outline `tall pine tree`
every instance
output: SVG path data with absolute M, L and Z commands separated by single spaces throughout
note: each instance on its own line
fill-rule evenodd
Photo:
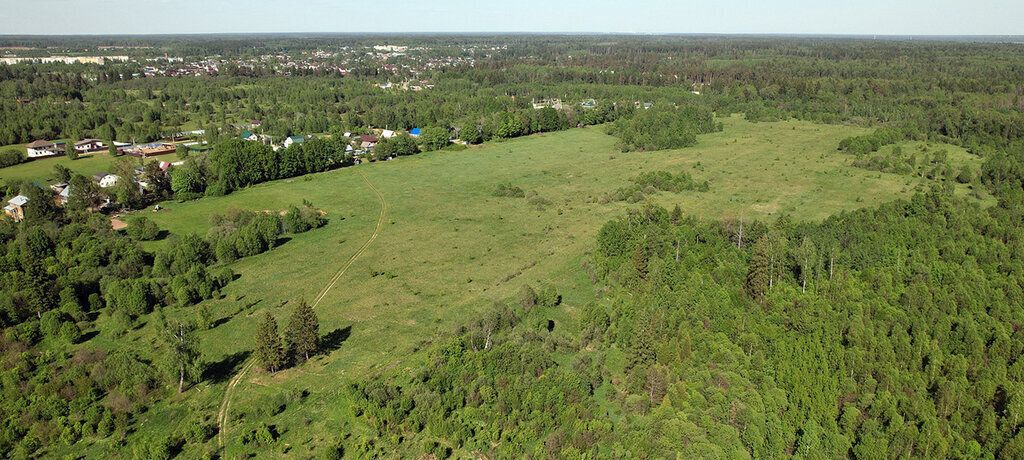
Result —
M 772 268 L 771 245 L 767 238 L 761 237 L 755 245 L 753 253 L 748 267 L 748 271 L 744 287 L 749 296 L 755 298 L 761 298 L 767 291 L 772 283 Z
M 256 333 L 256 340 L 255 357 L 260 366 L 268 371 L 275 372 L 283 366 L 285 359 L 285 355 L 279 334 L 276 320 L 267 312 L 264 317 L 263 321 L 258 325 Z
M 303 356 L 305 360 L 309 359 L 310 354 L 315 353 L 319 345 L 319 328 L 318 319 L 315 312 L 305 301 L 300 299 L 299 303 L 291 315 L 286 333 L 286 340 L 289 350 L 297 356 Z

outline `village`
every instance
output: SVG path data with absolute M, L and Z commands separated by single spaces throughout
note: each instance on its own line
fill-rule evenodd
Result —
M 76 142 L 37 140 L 26 145 L 26 156 L 29 161 L 72 155 L 78 158 L 99 154 L 108 154 L 114 156 L 129 156 L 138 158 L 141 165 L 147 160 L 163 155 L 188 152 L 197 153 L 209 150 L 204 140 L 198 140 L 205 134 L 205 130 L 179 132 L 165 141 L 142 144 L 135 144 L 86 139 Z M 353 164 L 360 164 L 382 139 L 391 139 L 403 134 L 415 139 L 419 137 L 422 129 L 416 128 L 403 132 L 387 129 L 370 129 L 367 134 L 342 133 L 349 142 L 345 142 L 345 156 L 353 158 Z M 259 128 L 260 122 L 256 120 L 249 123 L 233 125 L 232 128 L 242 132 L 236 137 L 244 141 L 261 143 L 269 146 L 275 151 L 301 145 L 315 136 L 295 135 L 286 137 L 279 142 L 271 136 L 249 131 Z M 28 196 L 18 195 L 8 201 L 3 213 L 13 221 L 19 222 L 25 218 L 25 208 L 30 200 Z M 66 207 L 71 190 L 71 185 L 63 181 L 48 186 L 55 204 Z M 108 172 L 99 172 L 91 176 L 92 182 L 102 190 L 116 186 L 122 177 Z M 144 196 L 152 192 L 147 181 L 145 169 L 141 166 L 133 169 L 134 181 L 139 187 L 139 193 Z M 184 161 L 158 161 L 159 170 L 168 178 L 173 167 L 183 165 Z M 116 211 L 116 203 L 105 197 L 103 202 L 92 211 Z M 450 138 L 449 142 L 466 144 L 459 139 Z M 394 158 L 389 156 L 381 159 L 390 160 Z

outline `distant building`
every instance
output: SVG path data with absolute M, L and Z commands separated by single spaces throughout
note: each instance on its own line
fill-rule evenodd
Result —
M 596 106 L 596 101 L 593 99 L 589 99 L 581 103 L 581 108 L 588 109 L 595 108 Z
M 302 144 L 306 139 L 302 136 L 291 136 L 286 138 L 283 145 L 287 148 L 294 144 Z
M 102 151 L 105 146 L 102 142 L 96 139 L 84 139 L 84 140 L 74 143 L 74 149 L 80 154 L 86 154 L 95 152 Z
M 68 201 L 70 189 L 69 185 L 63 187 L 54 199 L 55 203 L 61 206 L 66 206 Z
M 395 131 L 386 129 L 382 131 L 381 136 L 381 137 L 386 139 L 395 137 L 396 135 Z
M 251 132 L 247 131 L 246 131 L 241 134 L 240 138 L 244 140 L 257 141 L 259 140 L 259 137 L 255 134 Z
M 116 185 L 117 181 L 119 178 L 118 176 L 104 172 L 100 172 L 93 176 L 93 180 L 102 188 L 107 188 Z
M 62 149 L 65 143 L 55 143 L 44 140 L 36 140 L 26 145 L 27 156 L 30 158 L 38 158 L 62 155 L 63 153 Z
M 117 149 L 128 155 L 143 158 L 154 156 L 167 154 L 176 152 L 176 147 L 174 144 L 164 143 L 149 143 L 151 144 L 133 145 L 128 145 Z
M 19 195 L 8 201 L 9 205 L 4 207 L 4 213 L 16 222 L 19 222 L 24 219 L 24 206 L 29 200 L 27 196 Z
M 420 135 L 421 131 L 421 129 L 419 128 L 414 128 L 408 133 L 413 137 L 417 137 Z

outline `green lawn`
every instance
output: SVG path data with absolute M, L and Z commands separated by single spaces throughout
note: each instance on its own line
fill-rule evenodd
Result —
M 233 206 L 255 210 L 277 210 L 306 199 L 327 212 L 327 226 L 296 236 L 271 252 L 241 260 L 231 266 L 241 277 L 225 289 L 226 298 L 212 302 L 216 317 L 229 319 L 201 336 L 206 360 L 213 362 L 251 349 L 257 315 L 268 309 L 284 324 L 294 299 L 312 300 L 341 266 L 372 233 L 379 209 L 377 199 L 356 172 L 363 172 L 390 204 L 386 222 L 379 236 L 317 307 L 322 333 L 348 329 L 351 335 L 336 349 L 301 366 L 272 375 L 254 372 L 234 390 L 227 459 L 246 452 L 237 439 L 262 419 L 283 431 L 277 452 L 260 452 L 270 456 L 305 456 L 310 446 L 353 429 L 339 391 L 346 382 L 393 368 L 410 372 L 425 362 L 420 348 L 499 300 L 509 299 L 523 284 L 553 283 L 564 296 L 564 306 L 553 320 L 572 328 L 576 310 L 595 298 L 595 289 L 581 267 L 601 225 L 633 206 L 624 202 L 600 204 L 601 195 L 628 184 L 628 179 L 645 170 L 684 170 L 712 184 L 709 192 L 661 193 L 652 199 L 666 208 L 678 203 L 687 213 L 711 220 L 726 217 L 771 218 L 782 211 L 800 219 L 821 219 L 840 211 L 875 205 L 912 194 L 920 179 L 868 171 L 850 166 L 852 158 L 835 150 L 840 138 L 867 133 L 866 129 L 801 122 L 751 123 L 734 116 L 724 120 L 724 132 L 700 136 L 698 146 L 674 151 L 619 153 L 614 147 L 615 139 L 594 128 L 539 135 L 453 152 L 436 152 L 264 184 L 219 197 L 183 203 L 164 203 L 165 211 L 145 213 L 171 233 L 207 232 L 209 215 Z M 185 410 L 214 417 L 230 375 L 216 382 L 204 382 L 172 402 L 162 404 L 146 414 L 137 436 L 148 436 L 168 430 Z M 550 199 L 551 205 L 540 208 L 524 199 L 492 197 L 492 189 L 506 181 Z M 149 325 L 117 341 L 100 335 L 90 344 L 147 347 L 153 332 Z M 308 390 L 310 395 L 274 417 L 261 411 L 295 390 Z M 389 272 L 395 277 L 371 276 L 371 271 Z M 170 314 L 194 315 L 196 307 Z

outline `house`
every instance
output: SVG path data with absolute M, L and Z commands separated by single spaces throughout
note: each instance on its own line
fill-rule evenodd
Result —
M 421 131 L 421 129 L 419 128 L 414 128 L 408 133 L 413 137 L 417 137 L 420 135 Z
M 84 140 L 74 143 L 74 149 L 80 154 L 87 154 L 95 152 L 100 151 L 105 147 L 103 143 L 96 139 L 84 139 Z
M 58 144 L 43 140 L 36 140 L 26 145 L 27 155 L 30 158 L 38 158 L 61 155 L 64 152 L 60 149 L 63 147 L 63 143 Z
M 300 144 L 304 142 L 305 138 L 302 136 L 291 136 L 287 138 L 286 138 L 284 142 L 284 147 L 287 148 L 291 146 L 293 144 Z
M 550 100 L 546 99 L 537 100 L 533 101 L 532 105 L 534 109 L 553 108 L 557 110 L 562 110 L 563 106 L 560 99 L 555 98 Z
M 101 188 L 107 188 L 116 185 L 117 181 L 119 178 L 118 176 L 104 172 L 100 172 L 93 176 L 93 180 L 98 183 Z
M 368 135 L 362 135 L 358 137 L 358 139 L 363 142 L 368 142 L 374 144 L 378 142 L 378 138 Z
M 386 139 L 395 137 L 396 135 L 395 131 L 386 129 L 382 131 L 381 136 L 381 137 Z
M 24 219 L 24 206 L 29 200 L 27 196 L 19 195 L 8 201 L 9 205 L 4 207 L 4 213 L 15 221 L 18 222 Z
M 241 134 L 240 138 L 244 140 L 254 141 L 258 141 L 259 137 L 255 134 L 249 131 L 246 131 Z
M 64 186 L 54 199 L 55 203 L 61 206 L 65 206 L 67 204 L 69 196 L 70 186 Z
M 596 101 L 593 99 L 589 99 L 581 103 L 581 108 L 587 109 L 591 109 L 596 107 Z

